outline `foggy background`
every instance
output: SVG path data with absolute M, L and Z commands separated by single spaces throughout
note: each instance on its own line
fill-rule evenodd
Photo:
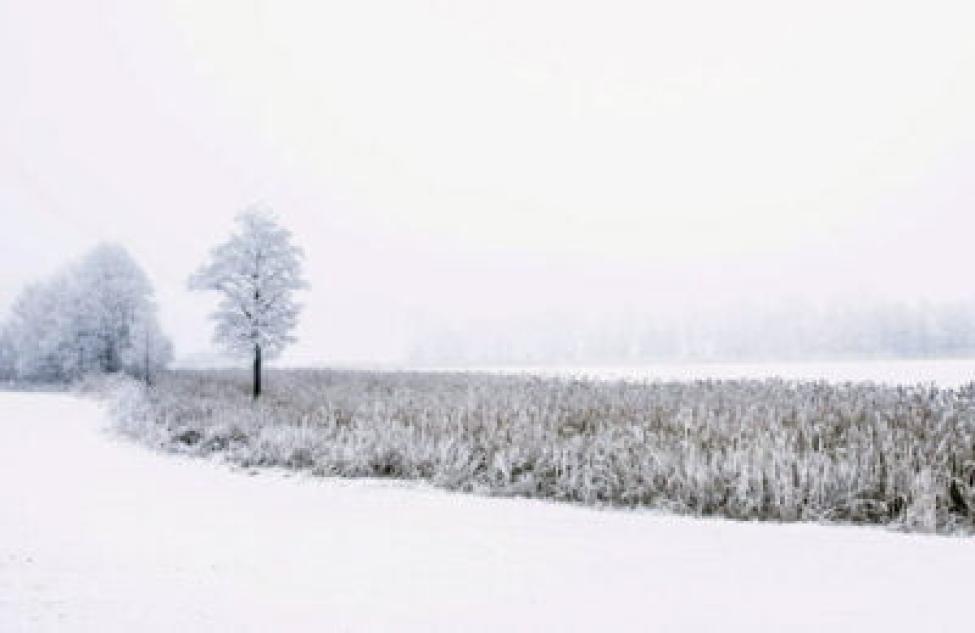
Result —
M 972 350 L 975 207 L 975 10 L 967 2 L 687 2 L 683 3 L 447 2 L 19 2 L 0 0 L 0 317 L 24 284 L 47 275 L 102 240 L 119 241 L 144 267 L 155 285 L 163 323 L 184 363 L 198 362 L 212 352 L 207 314 L 217 298 L 188 292 L 185 279 L 230 231 L 233 215 L 255 200 L 271 204 L 307 253 L 306 274 L 312 286 L 288 363 L 624 362 L 649 359 L 963 354 Z

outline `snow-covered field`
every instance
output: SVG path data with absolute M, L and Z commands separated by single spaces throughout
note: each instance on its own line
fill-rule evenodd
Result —
M 266 471 L 253 477 L 210 462 L 158 454 L 110 435 L 100 405 L 68 395 L 0 393 L 0 631 L 129 631 L 452 630 L 963 631 L 971 627 L 971 570 L 975 568 L 975 542 L 969 539 L 898 534 L 873 528 L 756 524 L 674 517 L 652 512 L 602 511 L 542 502 L 454 495 L 413 485 L 307 478 Z

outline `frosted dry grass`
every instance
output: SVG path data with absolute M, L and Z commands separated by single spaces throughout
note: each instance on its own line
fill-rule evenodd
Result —
M 168 450 L 200 455 L 217 453 L 242 466 L 283 466 L 331 476 L 422 479 L 449 489 L 500 495 L 519 495 L 592 504 L 665 508 L 684 513 L 786 521 L 824 520 L 888 524 L 919 531 L 968 532 L 975 526 L 975 384 L 952 390 L 926 386 L 894 387 L 872 384 L 781 381 L 610 382 L 465 373 L 366 372 L 313 370 L 270 372 L 266 396 L 256 404 L 249 399 L 246 373 L 170 371 L 149 391 L 130 384 L 116 399 L 116 418 L 124 431 Z

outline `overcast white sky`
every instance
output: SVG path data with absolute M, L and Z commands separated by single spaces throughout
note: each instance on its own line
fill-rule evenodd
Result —
M 214 298 L 189 293 L 184 282 L 210 246 L 228 234 L 234 214 L 255 199 L 273 206 L 307 252 L 307 274 L 312 285 L 292 361 L 397 361 L 416 331 L 472 321 L 614 309 L 659 310 L 686 303 L 866 295 L 946 299 L 973 297 L 975 216 L 975 6 L 970 2 L 708 2 L 413 2 L 405 0 L 341 2 L 64 2 L 0 0 L 0 312 L 25 282 L 46 275 L 103 239 L 127 246 L 156 284 L 164 322 L 183 356 L 208 349 L 207 311 Z

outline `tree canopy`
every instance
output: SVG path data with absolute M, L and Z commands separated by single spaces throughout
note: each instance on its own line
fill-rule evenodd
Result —
M 281 226 L 269 209 L 254 205 L 237 216 L 237 229 L 228 240 L 213 249 L 209 258 L 189 280 L 191 289 L 218 291 L 221 295 L 218 307 L 210 316 L 215 322 L 214 341 L 229 352 L 254 359 L 254 396 L 260 395 L 261 358 L 274 357 L 295 340 L 293 333 L 301 307 L 294 299 L 294 291 L 307 287 L 301 273 L 302 250 L 292 243 L 290 231 Z
M 123 371 L 146 378 L 169 361 L 172 354 L 171 345 L 159 326 L 152 286 L 144 272 L 123 247 L 111 244 L 104 244 L 95 248 L 79 261 L 61 271 L 51 279 L 30 285 L 16 299 L 0 336 L 0 377 L 31 381 L 68 381 L 89 373 L 107 373 Z

